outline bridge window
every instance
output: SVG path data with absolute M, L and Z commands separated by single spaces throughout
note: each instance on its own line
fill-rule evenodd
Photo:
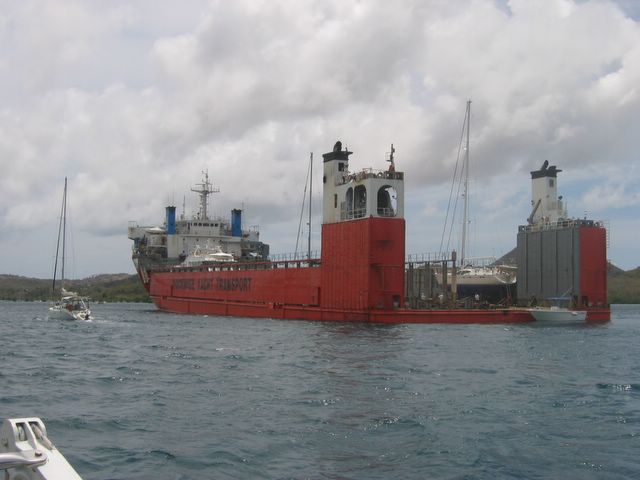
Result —
M 353 208 L 354 218 L 362 218 L 366 215 L 367 205 L 367 196 L 366 187 L 363 185 L 357 185 L 354 190 L 354 200 Z
M 388 217 L 393 217 L 397 215 L 397 192 L 395 188 L 386 184 L 378 190 L 377 197 L 377 212 L 379 216 Z
M 346 211 L 346 217 L 344 218 L 353 218 L 353 202 L 354 194 L 353 189 L 354 188 L 350 187 L 347 189 L 346 196 L 346 207 L 345 205 Z

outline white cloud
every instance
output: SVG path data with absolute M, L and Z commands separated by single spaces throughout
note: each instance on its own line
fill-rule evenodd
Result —
M 581 199 L 586 211 L 591 212 L 598 213 L 613 209 L 621 209 L 629 207 L 640 207 L 640 190 L 636 184 L 630 185 L 625 181 L 618 183 L 608 183 L 597 185 L 587 191 Z
M 70 176 L 76 227 L 97 244 L 106 235 L 124 235 L 127 219 L 158 223 L 169 199 L 181 207 L 183 196 L 206 167 L 222 190 L 213 209 L 221 215 L 244 201 L 249 223 L 263 224 L 262 238 L 280 252 L 292 245 L 309 151 L 318 158 L 339 138 L 354 151 L 352 167 L 381 166 L 390 143 L 396 144 L 398 167 L 407 173 L 407 191 L 443 191 L 451 178 L 466 98 L 472 98 L 472 162 L 477 181 L 477 215 L 502 231 L 507 245 L 528 206 L 515 205 L 528 197 L 528 173 L 546 159 L 564 169 L 563 184 L 588 180 L 589 192 L 577 194 L 581 207 L 599 204 L 601 212 L 637 203 L 638 170 L 632 170 L 640 111 L 640 24 L 629 16 L 629 5 L 603 1 L 556 0 L 540 6 L 521 0 L 500 4 L 489 0 L 384 2 L 304 1 L 222 1 L 86 3 L 72 0 L 28 0 L 5 6 L 0 23 L 0 79 L 0 169 L 0 247 L 17 238 L 38 235 L 43 242 L 43 224 L 53 231 L 64 175 Z M 38 264 L 29 267 L 3 260 L 4 269 L 48 275 Z M 423 204 L 415 211 L 434 212 L 432 197 L 407 197 Z M 630 173 L 622 186 L 611 166 Z M 422 234 L 441 231 L 440 224 Z

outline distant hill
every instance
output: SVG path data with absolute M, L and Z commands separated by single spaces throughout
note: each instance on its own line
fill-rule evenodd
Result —
M 505 254 L 494 262 L 495 265 L 517 265 L 517 247 L 514 247 L 513 249 Z
M 65 280 L 65 288 L 75 291 L 82 295 L 87 296 L 93 301 L 99 301 L 116 302 L 120 301 L 129 302 L 149 302 L 150 298 L 136 275 L 122 274 L 101 274 L 78 280 Z M 0 300 L 24 300 L 28 301 L 45 300 L 51 299 L 52 280 L 30 278 L 14 275 L 0 274 Z
M 640 304 L 640 267 L 627 271 L 621 269 L 612 264 L 609 264 L 608 275 L 608 298 L 610 303 Z

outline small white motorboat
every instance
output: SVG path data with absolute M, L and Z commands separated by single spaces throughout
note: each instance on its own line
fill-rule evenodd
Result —
M 13 419 L 5 419 L 0 430 L 0 472 L 4 472 L 3 478 L 7 480 L 83 480 L 48 438 L 45 425 L 39 418 L 15 418 Z

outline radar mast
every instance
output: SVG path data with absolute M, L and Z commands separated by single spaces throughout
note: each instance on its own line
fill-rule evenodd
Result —
M 192 191 L 199 194 L 200 198 L 200 205 L 198 214 L 198 218 L 202 220 L 208 220 L 207 207 L 208 196 L 213 193 L 217 193 L 220 191 L 218 187 L 213 187 L 211 182 L 209 181 L 208 170 L 202 171 L 203 179 L 201 183 L 195 185 L 191 190 Z

